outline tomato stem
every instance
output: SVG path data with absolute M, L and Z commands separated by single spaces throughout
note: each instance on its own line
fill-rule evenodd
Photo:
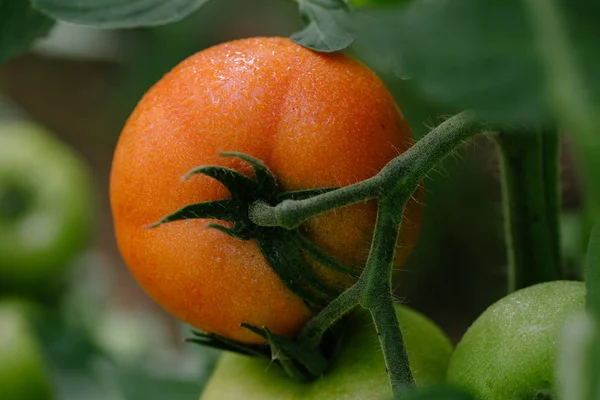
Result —
M 443 158 L 455 148 L 474 135 L 482 132 L 483 128 L 478 122 L 474 114 L 469 111 L 464 111 L 446 120 L 408 150 L 391 161 L 376 176 L 361 182 L 334 190 L 304 200 L 286 200 L 274 206 L 258 200 L 249 207 L 249 219 L 258 226 L 279 226 L 288 229 L 295 229 L 302 223 L 313 216 L 324 213 L 333 209 L 357 203 L 388 194 L 391 188 L 401 189 L 410 188 L 414 191 L 417 186 L 431 169 Z
M 465 111 L 445 121 L 407 151 L 390 162 L 375 176 L 359 183 L 300 200 L 285 200 L 274 207 L 263 201 L 257 201 L 251 205 L 248 212 L 250 220 L 258 226 L 277 226 L 289 229 L 296 229 L 309 218 L 336 208 L 376 198 L 378 202 L 378 211 L 373 240 L 366 266 L 356 284 L 331 302 L 303 329 L 298 338 L 302 343 L 317 347 L 325 330 L 358 304 L 369 310 L 378 333 L 392 391 L 395 396 L 414 386 L 412 375 L 392 297 L 391 274 L 393 259 L 403 215 L 404 207 L 418 186 L 433 167 L 450 152 L 483 129 L 472 112 Z
M 364 272 L 359 280 L 365 284 L 360 304 L 371 313 L 379 338 L 393 394 L 397 396 L 405 390 L 414 387 L 414 382 L 399 323 L 394 307 L 391 284 L 391 273 L 395 249 L 399 233 L 404 208 L 412 192 L 403 193 L 400 198 L 388 196 L 378 200 L 378 210 L 375 231 L 370 252 Z
M 502 132 L 496 136 L 501 162 L 503 196 L 506 224 L 505 230 L 509 264 L 508 283 L 509 292 L 543 282 L 558 280 L 562 278 L 560 247 L 560 233 L 558 217 L 560 211 L 558 159 L 559 147 L 559 134 L 555 131 L 533 131 L 521 132 Z
M 319 344 L 324 333 L 337 321 L 358 305 L 363 289 L 362 284 L 355 284 L 337 297 L 323 309 L 303 328 L 298 337 L 299 340 L 311 347 L 317 347 Z
M 380 187 L 380 179 L 376 175 L 375 177 L 319 195 L 307 199 L 297 200 L 285 200 L 275 206 L 272 206 L 263 201 L 257 201 L 250 206 L 249 211 L 249 216 L 251 221 L 260 226 L 278 226 L 290 230 L 298 228 L 300 224 L 313 216 L 324 213 L 333 209 L 343 206 L 357 203 L 371 199 L 375 197 Z
M 576 59 L 573 50 L 577 46 L 570 42 L 560 6 L 556 0 L 536 1 L 523 1 L 531 21 L 542 63 L 546 73 L 546 80 L 550 103 L 561 123 L 565 125 L 573 139 L 574 146 L 577 152 L 587 186 L 587 200 L 592 210 L 593 216 L 597 221 L 600 217 L 600 182 L 597 178 L 600 174 L 600 137 L 597 133 L 600 129 L 600 119 L 597 115 L 597 104 L 592 100 L 586 87 L 588 84 Z

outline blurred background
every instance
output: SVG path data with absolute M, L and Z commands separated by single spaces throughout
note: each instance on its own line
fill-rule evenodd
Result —
M 0 68 L 1 125 L 17 119 L 30 121 L 72 151 L 83 166 L 87 180 L 74 190 L 88 190 L 87 213 L 81 217 L 87 231 L 79 234 L 82 242 L 73 244 L 72 253 L 53 268 L 40 290 L 0 277 L 0 294 L 4 303 L 17 297 L 29 299 L 27 314 L 37 320 L 36 331 L 42 338 L 41 347 L 50 372 L 51 385 L 57 399 L 196 399 L 217 358 L 217 352 L 183 342 L 190 330 L 155 305 L 133 279 L 120 258 L 115 242 L 108 196 L 108 183 L 112 154 L 124 122 L 146 90 L 184 58 L 208 46 L 241 37 L 288 35 L 300 28 L 297 6 L 276 0 L 230 0 L 226 2 L 210 2 L 184 21 L 156 28 L 114 31 L 59 24 L 28 53 L 17 57 Z M 493 142 L 486 138 L 481 138 L 447 158 L 426 180 L 426 214 L 420 240 L 408 264 L 396 274 L 397 298 L 433 318 L 456 342 L 475 317 L 506 292 L 506 264 L 499 173 Z M 416 140 L 453 111 L 431 102 L 407 80 L 356 47 L 350 51 L 375 70 L 387 84 L 414 130 Z M 585 241 L 577 179 L 565 144 L 562 158 L 563 198 L 563 252 L 569 276 L 578 277 Z M 0 232 L 9 224 L 0 218 Z

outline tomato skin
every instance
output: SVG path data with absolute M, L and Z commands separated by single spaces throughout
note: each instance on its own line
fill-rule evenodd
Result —
M 554 390 L 554 376 L 558 339 L 561 331 L 569 316 L 584 309 L 585 287 L 583 282 L 558 281 L 539 284 L 515 292 L 501 299 L 486 310 L 470 327 L 457 346 L 448 370 L 448 382 L 469 391 L 479 399 L 494 400 L 517 399 L 533 399 L 539 389 Z
M 301 383 L 291 378 L 277 365 L 261 359 L 230 353 L 223 354 L 201 397 L 201 400 L 231 400 L 235 399 L 260 400 L 282 399 L 293 400 L 382 399 L 392 396 L 377 335 L 370 316 L 365 310 L 361 309 L 342 322 L 342 329 L 348 335 L 342 340 L 340 353 L 334 359 L 330 370 L 313 382 Z M 447 368 L 452 352 L 452 345 L 444 333 L 430 320 L 421 314 L 407 307 L 398 305 L 396 308 L 415 382 L 420 387 L 444 382 Z
M 251 175 L 251 168 L 240 160 L 220 157 L 218 152 L 231 151 L 242 152 L 264 161 L 274 174 L 283 190 L 349 185 L 373 176 L 390 160 L 409 147 L 412 141 L 410 129 L 383 83 L 366 67 L 345 55 L 316 53 L 283 38 L 254 38 L 225 43 L 200 52 L 183 61 L 148 91 L 127 121 L 116 149 L 112 167 L 110 193 L 117 240 L 122 256 L 133 274 L 151 297 L 182 320 L 202 330 L 250 343 L 263 342 L 258 336 L 239 326 L 242 322 L 268 327 L 279 335 L 293 335 L 312 317 L 303 302 L 286 288 L 265 261 L 254 240 L 240 241 L 206 226 L 209 220 L 189 220 L 166 224 L 156 229 L 147 229 L 148 225 L 188 204 L 225 198 L 229 195 L 220 183 L 202 175 L 182 183 L 180 177 L 193 168 L 204 165 L 223 165 Z M 376 213 L 376 203 L 369 202 L 339 209 L 311 219 L 301 227 L 318 246 L 347 265 L 363 264 L 367 255 Z M 399 242 L 397 262 L 402 263 L 413 247 L 420 225 L 422 205 L 415 201 L 408 206 L 406 225 Z M 343 288 L 349 282 L 342 276 L 329 274 L 329 279 Z
M 50 400 L 53 396 L 48 371 L 42 355 L 40 344 L 34 335 L 27 319 L 27 313 L 30 309 L 29 304 L 15 299 L 0 301 L 0 399 L 5 400 Z
M 0 285 L 4 291 L 18 292 L 42 290 L 46 288 L 49 280 L 58 277 L 74 256 L 84 249 L 89 242 L 95 221 L 94 190 L 87 166 L 71 149 L 56 139 L 42 127 L 27 121 L 5 121 L 0 124 Z

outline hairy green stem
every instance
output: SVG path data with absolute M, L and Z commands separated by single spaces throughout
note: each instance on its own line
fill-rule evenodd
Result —
M 577 65 L 573 49 L 577 47 L 570 43 L 560 7 L 557 0 L 523 0 L 530 17 L 543 65 L 546 70 L 547 88 L 552 106 L 558 118 L 566 127 L 573 138 L 579 161 L 583 168 L 582 172 L 586 181 L 586 195 L 595 219 L 598 220 L 600 216 L 600 161 L 600 119 L 597 112 L 597 105 L 593 103 L 588 93 L 586 81 Z
M 307 219 L 313 216 L 324 213 L 333 209 L 347 205 L 354 204 L 374 198 L 377 194 L 380 186 L 379 178 L 376 176 L 364 181 L 303 200 L 285 200 L 275 206 L 271 206 L 263 201 L 258 201 L 251 205 L 249 209 L 249 217 L 251 221 L 260 226 L 279 226 L 290 230 L 296 228 Z
M 509 266 L 509 279 L 508 288 L 510 292 L 538 283 L 560 279 L 562 275 L 559 250 L 558 203 L 558 158 L 556 152 L 558 145 L 551 145 L 552 140 L 558 142 L 558 133 L 527 132 L 503 132 L 495 136 L 500 152 L 506 227 L 506 237 Z
M 309 322 L 299 335 L 298 340 L 312 347 L 317 346 L 323 334 L 330 326 L 358 304 L 369 310 L 378 333 L 393 394 L 397 396 L 414 385 L 411 371 L 393 301 L 391 282 L 392 265 L 405 205 L 428 172 L 440 162 L 448 153 L 474 135 L 483 131 L 472 112 L 466 111 L 445 121 L 404 153 L 387 164 L 378 175 L 359 183 L 331 191 L 303 200 L 286 200 L 275 206 L 262 202 L 253 203 L 249 210 L 249 218 L 258 226 L 279 226 L 288 229 L 295 229 L 308 219 L 316 215 L 341 207 L 376 198 L 378 202 L 378 212 L 371 250 L 365 267 L 356 284 L 334 300 Z
M 391 273 L 393 260 L 404 208 L 413 191 L 406 191 L 398 196 L 391 196 L 383 198 L 378 201 L 378 210 L 375 231 L 371 248 L 364 273 L 361 278 L 365 285 L 360 304 L 371 313 L 379 338 L 393 394 L 397 395 L 403 391 L 414 386 L 414 383 L 398 319 L 394 308 L 391 285 Z
M 383 183 L 383 187 L 378 188 L 382 194 L 400 187 L 416 187 L 423 179 L 446 155 L 473 136 L 484 131 L 486 127 L 482 126 L 472 111 L 464 111 L 443 122 L 404 153 L 394 159 L 381 170 L 378 176 Z
M 315 316 L 302 330 L 298 336 L 299 341 L 305 343 L 311 347 L 317 347 L 321 340 L 322 336 L 328 328 L 359 304 L 363 288 L 361 284 L 355 284 L 336 298 Z
M 472 112 L 465 111 L 450 118 L 434 129 L 426 136 L 405 152 L 397 157 L 385 166 L 379 174 L 374 177 L 358 183 L 303 200 L 286 200 L 279 204 L 272 206 L 260 201 L 253 204 L 249 210 L 249 218 L 256 224 L 260 226 L 279 226 L 289 229 L 295 229 L 303 222 L 314 216 L 334 209 L 368 200 L 384 194 L 392 188 L 399 186 L 416 187 L 430 170 L 447 154 L 466 140 L 483 130 Z

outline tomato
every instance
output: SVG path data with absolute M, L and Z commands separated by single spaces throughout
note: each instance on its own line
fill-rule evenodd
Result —
M 342 330 L 347 334 L 342 340 L 340 353 L 334 358 L 331 368 L 326 374 L 309 383 L 301 383 L 291 378 L 277 365 L 266 360 L 230 353 L 223 354 L 201 397 L 201 400 L 229 400 L 237 399 L 258 400 L 285 399 L 289 400 L 368 399 L 381 399 L 391 397 L 391 391 L 383 357 L 379 345 L 378 338 L 369 314 L 361 309 L 343 322 Z M 444 333 L 430 320 L 421 314 L 405 306 L 397 306 L 396 310 L 404 337 L 407 352 L 416 384 L 420 387 L 444 382 L 447 366 L 452 353 L 452 346 Z
M 0 304 L 0 399 L 7 400 L 44 400 L 53 398 L 48 372 L 42 354 L 40 345 L 31 328 L 26 317 L 27 306 L 16 300 L 3 300 Z
M 60 274 L 72 257 L 87 245 L 92 229 L 95 212 L 92 183 L 87 168 L 77 155 L 43 128 L 33 123 L 24 121 L 13 121 L 0 123 L 0 284 L 4 289 L 17 290 L 23 288 L 42 287 L 48 284 L 48 280 Z
M 532 286 L 510 294 L 489 307 L 470 327 L 457 346 L 448 370 L 448 381 L 473 393 L 477 398 L 489 400 L 522 399 L 534 399 L 538 391 L 545 390 L 554 391 L 554 373 L 557 354 L 557 342 L 562 328 L 569 316 L 584 308 L 585 288 L 583 282 L 557 281 Z
M 200 329 L 243 342 L 256 343 L 263 340 L 239 325 L 243 322 L 269 328 L 276 334 L 289 336 L 298 331 L 312 316 L 301 299 L 288 290 L 264 259 L 255 240 L 238 240 L 207 226 L 208 220 L 177 221 L 149 230 L 148 225 L 188 204 L 227 198 L 229 194 L 222 184 L 205 176 L 196 176 L 182 184 L 181 177 L 193 168 L 204 165 L 223 165 L 251 175 L 251 168 L 239 159 L 219 157 L 221 151 L 241 152 L 261 160 L 269 167 L 283 191 L 349 185 L 373 176 L 389 161 L 409 147 L 412 141 L 410 129 L 385 86 L 367 67 L 343 54 L 324 54 L 311 51 L 283 38 L 252 38 L 222 44 L 200 52 L 183 61 L 151 88 L 141 100 L 126 123 L 117 145 L 112 166 L 110 192 L 117 242 L 126 264 L 142 286 L 161 305 L 184 321 Z M 372 201 L 339 209 L 314 218 L 304 224 L 301 230 L 325 251 L 347 265 L 363 265 L 368 253 L 376 212 L 376 203 Z M 422 203 L 416 199 L 407 206 L 406 221 L 400 237 L 396 262 L 402 264 L 413 247 L 420 225 Z M 330 273 L 327 277 L 343 288 L 349 281 Z

